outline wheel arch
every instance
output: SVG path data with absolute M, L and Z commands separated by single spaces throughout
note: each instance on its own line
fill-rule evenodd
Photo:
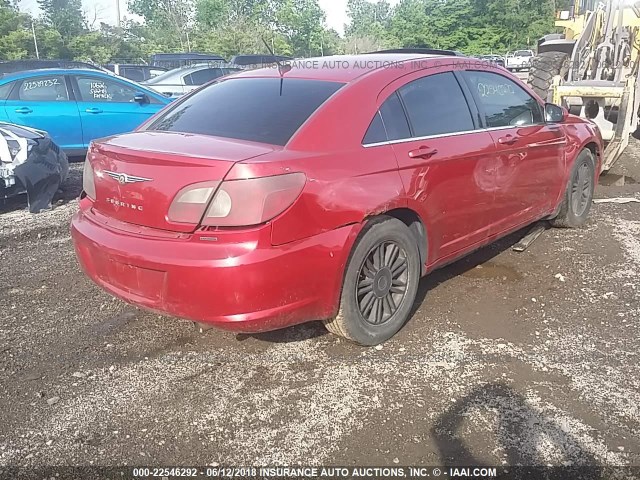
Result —
M 578 151 L 576 158 L 577 159 L 581 151 L 586 150 L 590 151 L 594 157 L 595 163 L 596 180 L 600 176 L 601 170 L 602 154 L 601 150 L 596 142 L 591 141 L 587 143 L 580 149 Z
M 601 153 L 598 147 L 597 143 L 592 141 L 583 146 L 583 149 L 589 149 L 594 156 L 594 157 L 599 158 L 601 154 Z
M 422 268 L 422 275 L 426 274 L 426 265 L 428 258 L 428 239 L 426 227 L 418 213 L 409 208 L 396 208 L 365 219 L 365 223 L 383 216 L 395 218 L 401 221 L 407 226 L 417 242 Z
M 538 54 L 550 52 L 555 52 L 564 53 L 571 56 L 575 47 L 576 41 L 567 39 L 549 38 L 543 37 L 539 43 L 537 50 Z M 553 37 L 553 35 L 550 35 L 546 37 Z
M 353 239 L 347 252 L 345 253 L 341 271 L 338 278 L 339 286 L 336 290 L 336 297 L 333 302 L 332 315 L 334 315 L 338 312 L 339 300 L 347 271 L 347 267 L 351 259 L 356 246 L 363 235 L 365 235 L 369 228 L 376 223 L 384 221 L 385 217 L 394 218 L 404 223 L 409 229 L 416 240 L 422 268 L 422 275 L 426 275 L 426 265 L 428 257 L 428 239 L 426 227 L 418 213 L 409 208 L 399 207 L 384 211 L 365 217 L 359 224 Z

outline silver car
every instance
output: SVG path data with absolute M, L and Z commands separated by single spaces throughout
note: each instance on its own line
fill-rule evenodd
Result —
M 178 97 L 187 93 L 208 82 L 229 74 L 240 71 L 240 69 L 225 63 L 207 63 L 187 66 L 174 69 L 141 83 L 169 97 Z

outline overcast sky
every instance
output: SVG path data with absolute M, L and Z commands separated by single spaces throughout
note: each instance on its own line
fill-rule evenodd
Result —
M 116 13 L 116 0 L 83 0 L 83 5 L 88 18 L 93 19 L 97 15 L 97 21 L 115 24 L 117 16 Z M 348 21 L 346 10 L 347 0 L 319 0 L 319 2 L 326 12 L 328 26 L 335 29 L 342 34 L 344 31 L 344 26 Z M 20 0 L 20 7 L 34 15 L 38 15 L 39 13 L 36 0 Z M 126 8 L 127 0 L 120 0 L 121 12 L 123 16 L 128 15 Z M 391 0 L 392 5 L 398 2 L 396 0 Z

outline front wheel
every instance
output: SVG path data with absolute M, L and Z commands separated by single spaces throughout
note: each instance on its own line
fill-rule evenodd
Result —
M 583 150 L 578 157 L 572 169 L 564 197 L 557 217 L 551 220 L 551 224 L 555 227 L 564 228 L 576 228 L 585 224 L 592 204 L 595 187 L 595 160 L 591 151 L 587 150 Z
M 399 331 L 409 318 L 417 293 L 421 269 L 420 255 L 415 237 L 404 223 L 394 218 L 383 216 L 369 224 L 355 246 L 348 264 L 343 285 L 339 312 L 336 317 L 324 322 L 329 331 L 360 345 L 371 346 L 385 342 Z

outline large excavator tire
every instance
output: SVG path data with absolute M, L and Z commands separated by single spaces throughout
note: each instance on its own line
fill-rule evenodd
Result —
M 551 101 L 551 90 L 554 76 L 560 75 L 563 79 L 567 76 L 570 66 L 570 57 L 566 53 L 553 51 L 538 54 L 532 61 L 532 65 L 529 72 L 528 83 L 537 94 L 545 101 Z

